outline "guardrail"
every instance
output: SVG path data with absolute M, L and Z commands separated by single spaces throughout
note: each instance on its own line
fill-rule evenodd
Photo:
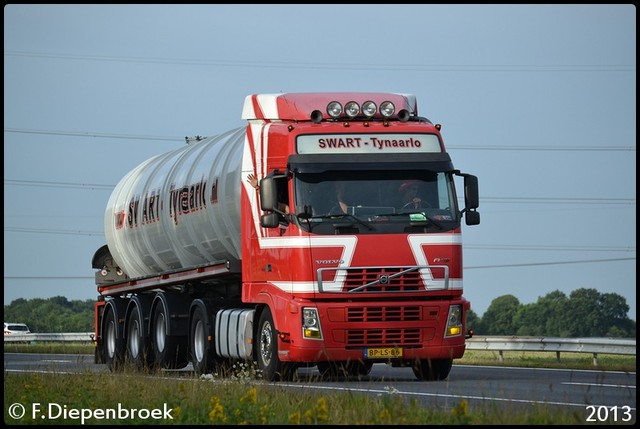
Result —
M 498 351 L 500 363 L 504 361 L 504 351 L 556 352 L 556 360 L 560 361 L 560 352 L 585 353 L 592 353 L 594 366 L 598 365 L 598 354 L 636 355 L 636 339 L 590 338 L 573 338 L 539 337 L 497 336 L 475 336 L 466 340 L 466 350 L 487 350 Z
M 636 339 L 590 338 L 523 337 L 513 336 L 475 336 L 466 340 L 466 350 L 477 350 L 498 351 L 500 363 L 504 361 L 504 351 L 555 352 L 559 362 L 561 352 L 583 353 L 592 353 L 594 365 L 598 364 L 598 354 L 636 355 Z M 94 338 L 94 332 L 85 333 L 45 333 L 13 334 L 5 335 L 3 341 L 7 342 L 93 342 Z
M 36 342 L 94 342 L 94 332 L 89 332 L 87 333 L 40 333 L 18 334 L 16 333 L 4 335 L 4 342 L 29 342 L 27 343 Z

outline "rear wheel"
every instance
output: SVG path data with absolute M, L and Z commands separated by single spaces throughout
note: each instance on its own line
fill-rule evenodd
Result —
M 215 350 L 212 349 L 209 339 L 209 330 L 206 311 L 201 307 L 196 307 L 192 317 L 190 329 L 190 349 L 191 361 L 197 375 L 210 373 L 214 371 L 216 367 L 216 359 Z
M 452 367 L 453 359 L 421 359 L 415 361 L 412 365 L 412 369 L 416 378 L 422 381 L 440 381 L 446 379 L 448 376 Z
M 155 308 L 153 312 L 151 327 L 151 343 L 153 350 L 153 359 L 157 366 L 164 369 L 179 369 L 184 367 L 188 364 L 187 337 L 173 336 L 169 335 L 168 324 L 169 316 L 164 306 L 160 302 Z
M 136 369 L 141 370 L 151 366 L 151 354 L 149 350 L 149 339 L 146 333 L 143 320 L 143 316 L 140 308 L 136 305 L 133 309 L 128 320 L 126 332 L 126 348 L 125 359 L 127 363 L 132 365 Z
M 124 360 L 124 348 L 122 338 L 118 338 L 117 331 L 118 328 L 116 318 L 113 310 L 108 310 L 103 321 L 102 336 L 102 345 L 104 349 L 104 354 L 105 362 L 110 371 L 114 372 L 122 369 L 122 364 Z

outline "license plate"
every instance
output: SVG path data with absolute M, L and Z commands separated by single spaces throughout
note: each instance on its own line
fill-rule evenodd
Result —
M 397 358 L 402 357 L 404 351 L 400 348 L 365 348 L 364 351 L 364 357 L 369 359 L 380 358 Z

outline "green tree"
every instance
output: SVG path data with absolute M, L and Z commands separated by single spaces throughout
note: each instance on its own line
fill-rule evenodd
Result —
M 516 315 L 521 306 L 519 301 L 514 295 L 504 295 L 493 300 L 481 319 L 480 328 L 477 333 L 484 335 L 514 335 L 517 331 L 516 327 L 514 323 Z
M 479 326 L 480 320 L 480 319 L 476 313 L 471 309 L 467 312 L 467 317 L 466 328 L 467 330 L 472 329 L 476 332 Z
M 569 301 L 567 297 L 562 291 L 556 290 L 538 299 L 537 303 L 524 305 L 517 313 L 514 321 L 517 335 L 538 336 L 553 336 L 564 337 L 568 336 L 569 332 L 566 327 L 566 321 L 570 310 Z
M 630 321 L 627 316 L 629 309 L 625 299 L 619 295 L 614 293 L 600 293 L 595 289 L 582 288 L 573 291 L 569 298 L 572 311 L 571 317 L 567 320 L 570 331 L 568 336 L 575 337 L 592 337 L 609 336 L 612 327 L 617 327 L 616 333 L 623 329 L 627 330 L 630 325 Z
M 15 300 L 4 306 L 4 317 L 5 321 L 25 323 L 29 326 L 32 332 L 50 333 L 63 332 L 90 332 L 94 329 L 93 325 L 94 321 L 94 301 L 90 300 L 82 301 L 70 301 L 60 295 L 49 299 L 36 298 L 31 300 L 19 299 Z
M 536 303 L 518 306 L 514 296 L 506 295 L 495 299 L 478 324 L 482 327 L 476 331 L 485 335 L 551 336 L 568 338 L 591 337 L 636 338 L 636 322 L 628 318 L 629 307 L 623 297 L 614 293 L 601 293 L 594 289 L 575 289 L 568 298 L 563 292 L 557 290 L 539 298 Z M 511 331 L 508 331 L 511 316 Z M 513 310 L 517 306 L 517 310 L 513 316 Z

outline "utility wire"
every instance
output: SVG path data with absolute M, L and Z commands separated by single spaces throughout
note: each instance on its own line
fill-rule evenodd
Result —
M 50 135 L 58 135 L 80 137 L 89 137 L 108 138 L 132 140 L 175 141 L 185 141 L 184 137 L 149 136 L 145 135 L 125 134 L 89 132 L 62 131 L 58 130 L 43 130 L 31 129 L 9 128 L 4 128 L 4 132 L 11 133 L 33 134 Z
M 605 259 L 587 260 L 565 261 L 544 262 L 536 263 L 511 264 L 497 265 L 475 266 L 465 266 L 463 270 L 475 269 L 498 268 L 520 267 L 531 266 L 537 266 L 560 265 L 568 264 L 589 263 L 610 262 L 614 262 L 632 260 L 637 260 L 634 256 L 633 258 L 625 258 Z
M 557 145 L 537 146 L 463 146 L 447 145 L 447 150 L 471 150 L 514 151 L 584 151 L 635 152 L 636 148 L 632 146 L 561 146 Z M 125 134 L 90 132 L 82 132 L 58 130 L 45 130 L 14 128 L 4 128 L 4 132 L 9 133 L 35 134 L 46 135 L 58 135 L 78 137 L 113 138 L 117 139 L 138 140 L 167 141 L 185 141 L 185 137 L 149 136 L 145 135 Z
M 561 261 L 547 262 L 516 264 L 492 265 L 482 266 L 468 266 L 464 267 L 464 270 L 494 268 L 507 268 L 514 267 L 537 266 L 559 265 L 568 264 L 589 263 L 610 262 L 616 262 L 621 261 L 636 260 L 635 256 L 634 258 L 599 259 L 591 260 Z M 49 280 L 72 279 L 95 279 L 95 277 L 87 276 L 3 276 L 4 280 Z
M 48 234 L 71 235 L 76 235 L 99 236 L 104 236 L 104 232 L 100 232 L 72 230 L 65 230 L 47 229 L 33 228 L 11 227 L 4 227 L 4 231 L 9 232 L 20 232 L 33 233 Z
M 473 250 L 513 250 L 534 251 L 538 250 L 549 251 L 587 251 L 610 252 L 636 252 L 635 246 L 593 246 L 589 245 L 575 246 L 560 245 L 556 246 L 550 245 L 503 245 L 499 244 L 491 245 L 479 245 L 467 244 L 464 249 Z M 10 232 L 23 232 L 53 234 L 77 235 L 104 236 L 103 232 L 46 229 L 32 228 L 8 227 L 4 227 L 4 230 Z
M 361 63 L 312 63 L 273 61 L 221 60 L 199 59 L 105 56 L 78 54 L 19 51 L 5 51 L 4 56 L 91 61 L 100 61 L 130 63 L 174 64 L 215 67 L 246 68 L 256 69 L 257 68 L 331 70 L 368 70 L 425 71 L 460 72 L 635 72 L 636 66 L 632 64 L 614 64 L 610 65 L 596 64 L 546 64 L 542 65 L 530 64 L 515 65 L 511 64 L 401 64 Z
M 66 182 L 44 181 L 16 180 L 7 179 L 3 180 L 5 185 L 30 186 L 44 187 L 63 188 L 86 188 L 104 190 L 113 190 L 114 185 L 90 184 L 82 183 Z
M 481 197 L 482 203 L 518 203 L 541 204 L 545 203 L 562 204 L 619 204 L 636 205 L 636 198 L 587 198 L 565 197 Z M 90 184 L 71 182 L 39 181 L 22 180 L 4 179 L 4 185 L 27 186 L 70 188 L 85 188 L 101 190 L 113 190 L 116 185 Z

